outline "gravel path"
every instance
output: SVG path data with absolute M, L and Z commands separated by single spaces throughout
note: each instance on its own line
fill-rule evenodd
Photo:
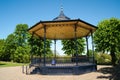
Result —
M 80 75 L 39 75 L 41 74 L 27 75 L 22 73 L 22 67 L 3 67 L 5 68 L 0 68 L 0 80 L 109 80 L 109 78 L 107 78 L 111 75 L 108 73 L 104 73 L 103 75 L 103 72 L 97 71 L 98 72 L 93 72 Z M 108 68 L 112 66 L 98 66 L 98 69 L 104 68 Z

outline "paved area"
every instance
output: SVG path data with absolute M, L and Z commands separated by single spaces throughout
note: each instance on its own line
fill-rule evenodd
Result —
M 103 71 L 98 71 L 84 74 L 80 75 L 39 75 L 41 74 L 27 75 L 22 73 L 22 67 L 3 67 L 5 68 L 0 68 L 0 80 L 109 80 L 110 74 Z M 106 68 L 105 69 L 112 67 L 110 66 L 98 66 L 98 69 Z

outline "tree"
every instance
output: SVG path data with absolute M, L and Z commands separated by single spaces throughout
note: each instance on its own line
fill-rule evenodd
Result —
M 4 39 L 0 39 L 0 47 L 1 49 L 4 45 L 5 41 Z
M 111 19 L 107 19 L 102 21 L 97 25 L 98 27 L 98 28 L 94 35 L 94 41 L 96 48 L 97 51 L 102 51 L 103 53 L 106 52 L 110 52 L 111 58 L 112 56 L 112 64 L 115 65 L 116 63 L 116 52 L 119 51 L 120 51 L 120 20 L 116 18 L 109 18 Z
M 18 46 L 14 54 L 12 55 L 14 56 L 13 60 L 14 62 L 23 63 L 28 63 L 30 59 L 30 56 L 29 51 L 30 53 L 30 48 L 27 46 L 21 47 L 23 46 L 19 46 L 19 48 Z
M 28 44 L 32 46 L 31 47 L 32 51 L 31 49 L 32 52 L 30 52 L 34 54 L 33 55 L 42 57 L 44 52 L 44 40 L 36 36 L 32 37 L 30 37 L 28 41 L 30 43 Z M 51 40 L 48 40 L 47 38 L 46 43 L 46 55 L 50 56 L 48 55 L 52 53 L 52 52 L 50 48 L 51 42 L 52 44 Z
M 15 62 L 24 62 L 22 63 L 26 62 L 29 62 L 30 55 L 29 57 L 30 51 L 30 47 L 28 43 L 28 36 L 29 38 L 28 34 L 29 36 L 27 29 L 28 31 L 28 25 L 26 24 L 20 24 L 16 25 L 16 28 L 14 34 L 15 38 L 14 39 L 16 45 L 16 49 L 13 55 L 12 56 L 12 60 Z
M 8 36 L 5 41 L 4 40 L 4 46 L 0 47 L 0 60 L 8 61 L 21 62 L 28 62 L 29 60 L 30 49 L 30 45 L 28 43 L 28 39 L 29 35 L 27 29 L 28 31 L 28 25 L 26 24 L 18 24 L 17 26 L 16 24 L 16 29 L 15 30 L 12 34 L 8 35 Z M 3 41 L 1 41 L 0 40 L 0 45 L 3 45 L 1 43 L 3 43 Z
M 2 56 L 3 60 L 8 61 L 9 61 L 14 57 L 12 57 L 17 47 L 15 43 L 15 39 L 14 41 L 15 37 L 14 34 L 9 34 L 11 35 L 8 35 L 7 39 L 5 41 L 3 49 L 3 58 Z
M 0 39 L 0 60 L 4 59 L 3 58 L 4 52 L 3 48 L 4 49 L 5 40 L 4 39 Z
M 20 24 L 16 25 L 16 28 L 14 33 L 17 45 L 19 46 L 23 46 L 27 44 L 28 34 L 28 30 L 27 32 L 28 28 L 28 25 L 26 24 Z
M 70 39 L 72 40 L 62 40 L 62 44 L 63 46 L 62 50 L 66 51 L 64 53 L 68 55 L 72 55 L 72 57 L 75 53 L 76 55 L 76 43 L 74 39 Z M 79 54 L 80 54 L 84 51 L 85 41 L 83 38 L 79 38 L 81 39 L 77 39 L 78 53 Z

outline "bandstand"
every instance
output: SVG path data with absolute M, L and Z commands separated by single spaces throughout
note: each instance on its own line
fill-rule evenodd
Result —
M 76 44 L 76 55 L 74 57 L 68 58 L 55 58 L 54 60 L 52 59 L 46 58 L 46 39 L 50 39 L 55 41 L 55 45 L 56 44 L 56 40 L 63 40 L 74 39 L 75 41 L 79 38 L 84 37 L 86 38 L 87 50 L 88 53 L 88 38 L 90 35 L 92 39 L 93 37 L 93 33 L 97 28 L 97 27 L 84 21 L 80 19 L 71 19 L 68 17 L 64 15 L 63 11 L 62 9 L 58 17 L 55 18 L 51 21 L 41 21 L 37 23 L 29 29 L 29 31 L 33 36 L 37 36 L 44 40 L 44 56 L 40 58 L 34 59 L 32 57 L 31 61 L 31 66 L 35 66 L 37 70 L 40 74 L 80 74 L 93 71 L 96 71 L 97 68 L 96 65 L 94 58 L 94 50 L 93 39 L 92 42 L 93 57 L 89 57 L 88 55 L 84 56 L 79 56 L 78 54 L 77 41 Z M 32 56 L 32 54 L 30 55 Z

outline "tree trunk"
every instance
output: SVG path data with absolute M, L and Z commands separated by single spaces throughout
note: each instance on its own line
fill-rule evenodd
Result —
M 117 61 L 116 56 L 114 50 L 111 50 L 110 53 L 112 60 L 112 65 L 115 66 L 116 64 L 116 59 Z

